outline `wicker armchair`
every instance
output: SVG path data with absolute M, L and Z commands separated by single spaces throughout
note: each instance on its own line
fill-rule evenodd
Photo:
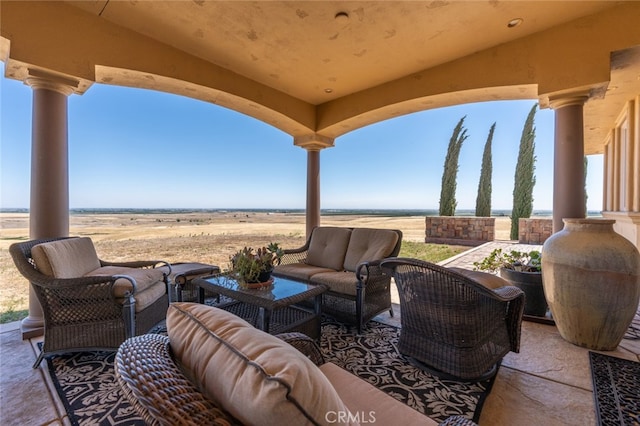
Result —
M 83 275 L 71 278 L 48 275 L 37 269 L 32 250 L 36 245 L 72 239 L 64 238 L 53 238 L 34 240 L 12 244 L 9 249 L 14 262 L 19 271 L 31 284 L 42 307 L 44 318 L 44 341 L 42 350 L 33 367 L 37 368 L 45 355 L 88 350 L 112 350 L 118 348 L 126 338 L 144 333 L 165 318 L 168 304 L 167 285 L 167 274 L 159 271 L 151 273 L 140 270 L 160 266 L 171 267 L 165 262 L 155 260 L 114 263 L 96 260 L 105 271 L 122 271 L 117 274 Z M 135 275 L 142 274 L 150 280 L 145 291 L 140 290 L 141 283 L 125 272 L 130 271 Z M 120 297 L 115 294 L 116 281 L 129 285 L 132 290 Z
M 399 352 L 423 363 L 428 368 L 463 379 L 479 379 L 495 374 L 504 355 L 510 351 L 518 352 L 524 304 L 524 293 L 518 288 L 511 286 L 505 281 L 505 286 L 494 289 L 486 287 L 477 281 L 455 271 L 416 259 L 392 258 L 382 262 L 383 268 L 393 275 L 400 296 L 401 318 L 402 327 L 399 342 Z M 498 277 L 491 276 L 492 281 Z

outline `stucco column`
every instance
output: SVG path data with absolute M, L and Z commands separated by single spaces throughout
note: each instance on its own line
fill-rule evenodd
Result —
M 320 150 L 325 148 L 334 146 L 334 139 L 315 134 L 312 134 L 294 138 L 294 145 L 299 146 L 307 150 L 307 183 L 306 206 L 306 236 L 308 240 L 313 228 L 320 225 Z
M 565 96 L 550 99 L 550 105 L 555 111 L 554 165 L 553 204 L 553 233 L 563 230 L 563 218 L 586 218 L 586 212 L 584 188 L 584 145 L 583 122 L 583 106 L 589 97 L 582 93 L 571 96 Z
M 33 88 L 30 208 L 29 215 L 30 239 L 69 236 L 69 231 L 68 135 L 67 126 L 67 98 L 74 90 L 73 83 L 53 76 L 49 78 L 38 73 L 29 77 L 24 82 Z M 42 309 L 30 285 L 29 300 L 29 316 L 22 321 L 22 330 L 23 338 L 28 338 L 42 334 L 43 320 Z

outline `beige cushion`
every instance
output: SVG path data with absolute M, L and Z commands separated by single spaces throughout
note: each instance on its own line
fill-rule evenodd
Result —
M 100 263 L 93 244 L 90 238 L 83 237 L 81 238 L 72 238 L 60 240 L 39 244 L 32 248 L 32 256 L 35 263 L 36 267 L 41 273 L 58 278 L 76 278 L 84 276 L 87 273 L 100 267 Z
M 357 293 L 357 285 L 358 281 L 354 272 L 345 271 L 337 272 L 325 272 L 317 274 L 313 276 L 313 282 L 319 284 L 325 284 L 334 292 L 355 296 Z
M 358 264 L 364 261 L 370 261 L 379 260 L 389 256 L 392 252 L 398 241 L 398 235 L 395 231 L 380 229 L 355 228 L 351 234 L 346 255 L 344 261 L 344 269 L 350 271 L 355 271 Z
M 257 425 L 289 425 L 330 424 L 325 418 L 327 411 L 346 412 L 346 407 L 327 379 L 314 364 L 301 353 L 285 342 L 253 327 L 235 315 L 217 308 L 194 303 L 173 303 L 169 308 L 167 315 L 167 328 L 173 353 L 191 377 L 198 377 L 204 393 L 242 423 Z
M 456 267 L 452 267 L 447 269 L 460 274 L 481 284 L 487 288 L 492 289 L 497 289 L 497 288 L 510 285 L 507 281 L 500 277 L 496 275 L 480 271 L 475 271 Z
M 155 285 L 160 285 L 161 289 L 165 287 L 164 278 L 164 274 L 162 270 L 156 268 L 152 269 L 148 268 L 135 268 L 116 266 L 104 266 L 89 272 L 84 276 L 101 276 L 124 275 L 128 276 L 134 279 L 136 283 L 136 295 Z M 114 285 L 114 295 L 119 298 L 124 297 L 128 291 L 132 291 L 132 285 L 127 279 L 117 279 Z
M 292 278 L 295 278 L 305 280 L 309 280 L 313 276 L 320 273 L 327 272 L 335 272 L 335 270 L 327 268 L 301 263 L 293 263 L 291 264 L 281 265 L 274 267 L 274 272 L 282 274 Z
M 346 252 L 351 233 L 351 229 L 336 227 L 318 227 L 313 230 L 307 255 L 306 263 L 308 264 L 335 270 L 342 270 Z
M 410 426 L 414 425 L 429 426 L 437 425 L 436 422 L 423 414 L 388 395 L 374 386 L 331 363 L 325 363 L 319 368 L 332 384 L 351 413 L 358 416 L 360 424 L 385 425 L 395 425 Z

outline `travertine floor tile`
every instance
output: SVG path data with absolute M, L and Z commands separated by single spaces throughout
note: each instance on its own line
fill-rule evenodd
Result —
M 538 377 L 502 366 L 499 372 L 491 392 L 484 405 L 479 423 L 480 426 L 535 426 L 541 425 L 550 426 L 582 426 L 595 424 L 595 416 L 592 392 Z
M 35 356 L 30 344 L 22 340 L 20 329 L 0 334 L 0 361 L 2 365 L 2 374 L 0 374 L 0 422 L 3 426 L 14 425 L 18 426 L 29 425 L 46 425 L 56 421 L 60 417 L 48 388 L 43 375 L 47 373 L 45 369 L 32 369 L 32 364 L 35 360 Z

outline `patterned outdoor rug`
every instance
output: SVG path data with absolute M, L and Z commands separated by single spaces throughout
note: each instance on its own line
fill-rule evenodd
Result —
M 640 424 L 640 363 L 593 352 L 589 352 L 597 419 L 598 425 L 605 426 L 621 425 L 628 426 Z
M 476 383 L 439 379 L 411 365 L 409 361 L 397 352 L 396 347 L 400 329 L 371 321 L 362 335 L 355 335 L 355 329 L 325 318 L 323 322 L 321 347 L 326 359 L 344 368 L 412 407 L 439 421 L 453 415 L 462 415 L 477 422 L 482 405 L 492 386 L 493 380 Z M 113 370 L 115 352 L 86 352 L 48 358 L 47 362 L 52 379 L 69 416 L 72 425 L 144 425 L 142 419 L 137 416 L 120 391 Z

